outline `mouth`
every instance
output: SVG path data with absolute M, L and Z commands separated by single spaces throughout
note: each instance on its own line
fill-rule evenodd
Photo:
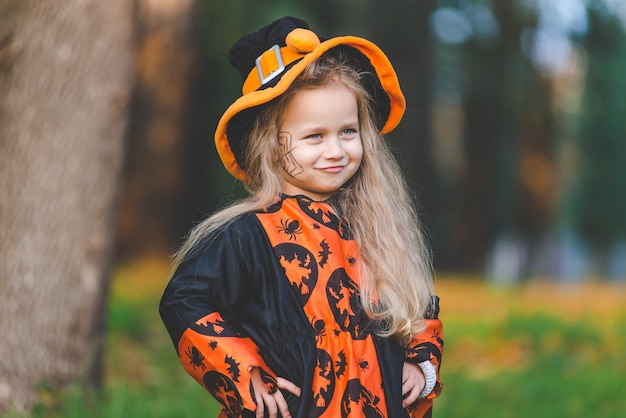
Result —
M 346 167 L 344 166 L 332 166 L 328 167 L 320 168 L 319 170 L 324 172 L 331 173 L 337 173 L 341 171 Z

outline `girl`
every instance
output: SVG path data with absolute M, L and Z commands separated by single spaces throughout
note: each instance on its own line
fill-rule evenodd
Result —
M 185 369 L 224 406 L 219 417 L 430 417 L 432 401 L 442 391 L 438 376 L 444 337 L 438 316 L 438 299 L 434 296 L 429 259 L 417 221 L 417 217 L 398 166 L 381 137 L 399 123 L 406 106 L 394 70 L 384 54 L 373 43 L 357 37 L 338 37 L 321 41 L 302 20 L 286 17 L 240 39 L 230 51 L 230 61 L 244 77 L 243 95 L 224 114 L 215 133 L 216 146 L 228 171 L 248 186 L 250 197 L 214 214 L 194 229 L 174 261 L 174 274 L 161 299 L 160 312 Z

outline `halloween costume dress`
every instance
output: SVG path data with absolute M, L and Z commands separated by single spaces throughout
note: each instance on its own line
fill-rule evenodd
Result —
M 372 333 L 377 324 L 367 318 L 360 306 L 358 265 L 359 252 L 346 221 L 337 215 L 329 203 L 315 201 L 303 196 L 281 196 L 274 204 L 262 211 L 241 216 L 208 239 L 179 266 L 162 297 L 160 311 L 185 369 L 223 405 L 220 417 L 254 416 L 255 405 L 249 370 L 257 366 L 270 390 L 276 390 L 276 376 L 290 380 L 303 390 L 299 398 L 283 390 L 293 417 L 430 417 L 432 401 L 441 391 L 439 379 L 430 395 L 406 409 L 402 408 L 401 382 L 403 361 L 415 362 L 431 361 L 438 372 L 443 346 L 441 322 L 437 319 L 438 307 L 434 303 L 426 314 L 427 329 L 412 340 L 408 348 L 401 347 L 392 340 L 379 338 Z

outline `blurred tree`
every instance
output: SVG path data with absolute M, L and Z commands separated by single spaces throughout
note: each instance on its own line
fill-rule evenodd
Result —
M 547 87 L 547 82 L 534 72 L 529 62 L 523 58 L 520 47 L 523 29 L 533 26 L 532 15 L 521 13 L 517 0 L 502 0 L 493 4 L 493 12 L 498 22 L 499 34 L 495 40 L 486 43 L 479 39 L 472 40 L 464 50 L 470 86 L 465 104 L 466 125 L 465 140 L 466 170 L 461 188 L 464 202 L 460 215 L 459 251 L 463 258 L 460 268 L 478 272 L 482 271 L 489 254 L 501 242 L 513 242 L 519 253 L 516 257 L 523 257 L 527 241 L 533 241 L 546 225 L 551 207 L 542 201 L 542 206 L 537 206 L 537 200 L 546 198 L 540 183 L 546 179 L 534 177 L 537 165 L 532 163 L 549 161 L 552 124 L 550 113 L 550 91 Z M 528 273 L 519 270 L 514 275 Z
M 136 21 L 134 33 L 136 46 L 135 57 L 135 75 L 130 112 L 130 123 L 126 144 L 126 162 L 123 175 L 123 186 L 117 223 L 117 258 L 121 261 L 147 256 L 161 256 L 170 254 L 177 239 L 185 235 L 193 209 L 199 207 L 201 200 L 202 178 L 198 174 L 197 152 L 193 147 L 193 135 L 197 121 L 191 100 L 192 88 L 191 80 L 196 76 L 198 48 L 192 34 L 192 20 L 193 0 L 136 0 Z
M 626 237 L 626 140 L 626 79 L 623 72 L 626 67 L 626 34 L 621 20 L 599 8 L 589 7 L 590 27 L 585 43 L 588 53 L 588 67 L 580 122 L 581 127 L 579 173 L 573 199 L 574 225 L 583 238 L 597 248 L 601 256 Z
M 37 398 L 37 385 L 43 382 L 56 389 L 79 377 L 94 381 L 98 378 L 106 292 L 111 264 L 114 204 L 123 150 L 122 143 L 129 97 L 132 41 L 132 2 L 128 0 L 97 1 L 61 0 L 43 2 L 36 0 L 2 0 L 0 4 L 0 190 L 0 327 L 0 412 L 12 408 L 27 410 Z
M 495 238 L 498 230 L 511 229 L 511 216 L 515 182 L 513 166 L 515 148 L 514 135 L 510 133 L 512 113 L 505 96 L 511 97 L 508 83 L 513 65 L 510 54 L 511 44 L 517 46 L 517 34 L 512 25 L 514 17 L 512 0 L 498 2 L 495 14 L 500 23 L 501 31 L 496 43 L 487 48 L 468 48 L 465 52 L 469 62 L 468 69 L 471 82 L 465 110 L 467 120 L 465 142 L 467 169 L 462 188 L 464 199 L 461 243 L 460 248 L 463 255 L 463 268 L 475 271 L 481 269 L 490 245 Z

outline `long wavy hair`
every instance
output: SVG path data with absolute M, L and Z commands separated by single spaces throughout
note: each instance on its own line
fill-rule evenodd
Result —
M 280 165 L 281 153 L 278 142 L 281 116 L 295 93 L 301 89 L 311 89 L 336 83 L 347 87 L 357 100 L 363 155 L 361 165 L 354 176 L 329 201 L 337 212 L 347 218 L 360 250 L 360 284 L 362 308 L 378 324 L 373 331 L 381 337 L 392 337 L 402 344 L 407 344 L 415 333 L 421 332 L 425 328 L 424 315 L 433 294 L 431 259 L 418 220 L 417 212 L 402 173 L 392 153 L 376 127 L 371 108 L 371 99 L 363 85 L 364 74 L 351 67 L 344 55 L 330 51 L 309 65 L 284 94 L 265 107 L 257 116 L 248 139 L 245 161 L 250 196 L 218 211 L 195 227 L 174 258 L 173 270 L 207 239 L 228 223 L 245 213 L 262 209 L 273 203 L 282 190 L 285 174 Z

